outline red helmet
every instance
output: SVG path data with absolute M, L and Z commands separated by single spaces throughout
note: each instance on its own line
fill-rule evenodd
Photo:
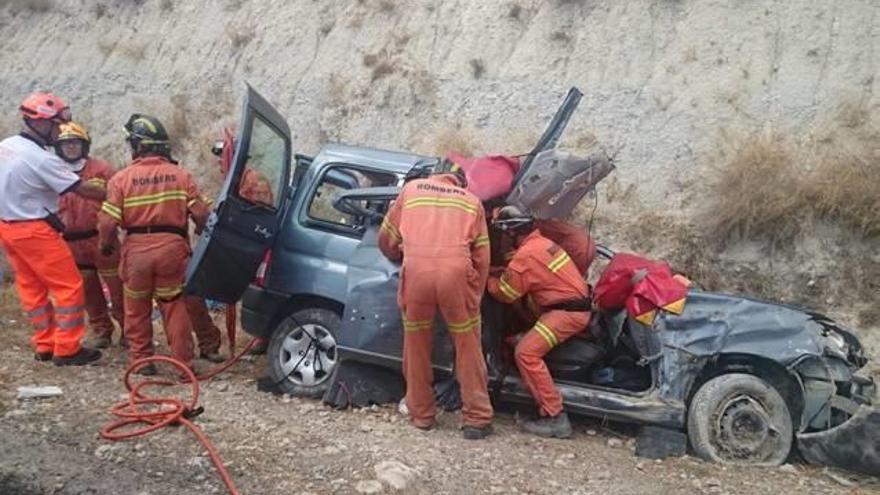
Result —
M 24 100 L 19 109 L 23 117 L 27 119 L 42 119 L 57 120 L 62 122 L 66 122 L 70 120 L 71 116 L 69 108 L 65 102 L 51 93 L 45 92 L 36 92 L 31 94 Z

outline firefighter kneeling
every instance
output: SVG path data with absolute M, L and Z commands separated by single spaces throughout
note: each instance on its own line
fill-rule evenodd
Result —
M 487 288 L 492 296 L 502 302 L 511 303 L 525 297 L 536 314 L 538 320 L 516 345 L 515 360 L 523 382 L 537 402 L 539 418 L 525 423 L 523 427 L 525 431 L 544 437 L 568 438 L 572 431 L 567 415 L 563 411 L 562 399 L 543 359 L 553 348 L 585 330 L 590 320 L 590 305 L 588 287 L 582 275 L 566 251 L 542 235 L 535 226 L 534 219 L 513 206 L 506 206 L 500 210 L 492 225 L 514 239 L 516 251 L 501 276 L 490 276 Z
M 171 159 L 168 135 L 159 120 L 145 115 L 133 114 L 125 126 L 133 160 L 129 166 L 115 174 L 108 184 L 108 193 L 100 214 L 98 227 L 102 252 L 112 252 L 117 226 L 127 231 L 122 247 L 120 272 L 125 296 L 125 330 L 129 345 L 130 359 L 135 360 L 153 355 L 151 312 L 153 298 L 158 301 L 166 334 L 173 357 L 191 367 L 193 346 L 190 323 L 183 294 L 185 269 L 191 253 L 188 238 L 188 216 L 192 217 L 198 228 L 203 227 L 209 213 L 202 200 L 192 176 Z M 140 374 L 155 374 L 155 367 L 149 366 L 140 369 Z

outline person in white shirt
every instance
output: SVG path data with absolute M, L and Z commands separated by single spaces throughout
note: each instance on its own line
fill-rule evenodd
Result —
M 87 364 L 101 358 L 100 351 L 81 347 L 85 326 L 83 282 L 72 255 L 62 238 L 63 225 L 57 216 L 59 195 L 72 192 L 101 202 L 107 194 L 103 188 L 83 182 L 60 158 L 45 148 L 57 140 L 60 124 L 71 120 L 70 110 L 63 100 L 50 93 L 30 94 L 20 106 L 24 127 L 20 134 L 0 141 L 0 240 L 15 274 L 16 286 L 21 305 L 27 313 L 33 328 L 32 342 L 36 350 L 35 359 L 39 361 L 52 361 L 58 366 Z

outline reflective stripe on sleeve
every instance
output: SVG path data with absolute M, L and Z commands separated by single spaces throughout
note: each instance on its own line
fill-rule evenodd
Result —
M 401 241 L 402 237 L 398 230 L 390 221 L 386 216 L 381 225 L 381 229 L 385 231 L 392 237 L 397 241 Z
M 565 251 L 561 251 L 554 259 L 550 261 L 547 265 L 551 272 L 556 273 L 567 263 L 571 260 L 570 256 Z
M 482 247 L 487 246 L 490 244 L 490 240 L 488 236 L 489 235 L 483 234 L 481 235 L 480 235 L 475 239 L 473 244 L 474 248 L 478 248 Z
M 111 217 L 120 222 L 122 221 L 122 212 L 120 208 L 112 204 L 105 200 L 102 204 L 101 211 Z
M 503 294 L 511 300 L 515 300 L 520 298 L 521 294 L 515 289 L 502 277 L 499 281 L 499 287 Z

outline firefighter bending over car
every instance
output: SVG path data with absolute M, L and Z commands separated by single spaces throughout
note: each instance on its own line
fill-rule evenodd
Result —
M 66 227 L 63 236 L 72 254 L 83 279 L 85 295 L 85 307 L 93 334 L 90 345 L 100 349 L 109 347 L 115 326 L 110 315 L 102 284 L 106 284 L 110 297 L 113 317 L 123 330 L 120 334 L 120 342 L 124 342 L 124 321 L 122 285 L 118 272 L 119 260 L 118 238 L 111 239 L 114 250 L 109 256 L 102 255 L 98 244 L 97 218 L 101 205 L 101 201 L 68 194 L 61 197 L 59 215 Z M 70 169 L 83 181 L 106 190 L 107 183 L 114 174 L 115 169 L 105 161 L 90 156 L 91 139 L 85 127 L 77 123 L 71 122 L 60 125 L 60 134 L 55 144 L 56 154 L 69 164 Z
M 466 179 L 461 168 L 445 160 L 429 178 L 412 180 L 405 185 L 383 221 L 379 236 L 379 246 L 384 255 L 392 260 L 402 260 L 398 298 L 404 329 L 403 372 L 406 383 L 406 402 L 412 424 L 417 428 L 428 430 L 434 426 L 436 409 L 433 386 L 434 377 L 431 360 L 435 317 L 438 309 L 445 322 L 455 349 L 455 374 L 460 386 L 463 405 L 463 436 L 467 439 L 482 439 L 490 434 L 493 412 L 488 393 L 487 369 L 481 343 L 480 302 L 485 289 L 490 260 L 489 240 L 484 209 L 478 198 L 466 190 Z
M 490 276 L 487 289 L 493 297 L 504 303 L 510 303 L 525 298 L 537 317 L 533 327 L 518 342 L 515 349 L 515 362 L 525 385 L 538 404 L 538 419 L 524 423 L 523 430 L 544 437 L 568 438 L 573 431 L 563 407 L 562 398 L 543 359 L 553 348 L 585 330 L 590 320 L 589 290 L 583 275 L 567 252 L 558 245 L 541 234 L 532 217 L 513 206 L 504 206 L 493 221 L 494 226 L 513 239 L 516 250 L 511 260 L 500 276 Z
M 61 236 L 64 226 L 57 216 L 59 196 L 70 192 L 99 202 L 106 196 L 105 189 L 84 181 L 53 153 L 45 149 L 58 139 L 61 125 L 71 120 L 70 110 L 63 100 L 50 93 L 35 93 L 28 96 L 20 107 L 24 128 L 20 134 L 0 141 L 0 238 L 14 272 L 19 300 L 33 327 L 32 341 L 37 362 L 51 360 L 57 365 L 83 365 L 101 358 L 101 351 L 80 347 L 85 330 L 84 296 L 83 282 L 70 251 Z
M 102 253 L 107 254 L 113 251 L 118 226 L 127 232 L 122 246 L 120 271 L 125 295 L 125 327 L 130 359 L 135 360 L 153 355 L 151 311 L 153 298 L 157 300 L 173 357 L 191 367 L 193 356 L 193 346 L 190 323 L 183 294 L 185 269 L 191 253 L 188 238 L 188 219 L 191 215 L 198 229 L 203 227 L 209 212 L 190 173 L 177 165 L 171 158 L 168 134 L 157 118 L 134 113 L 125 125 L 133 160 L 129 166 L 119 172 L 109 181 L 107 196 L 100 213 L 98 227 Z M 155 366 L 149 365 L 138 371 L 143 374 L 156 374 Z

